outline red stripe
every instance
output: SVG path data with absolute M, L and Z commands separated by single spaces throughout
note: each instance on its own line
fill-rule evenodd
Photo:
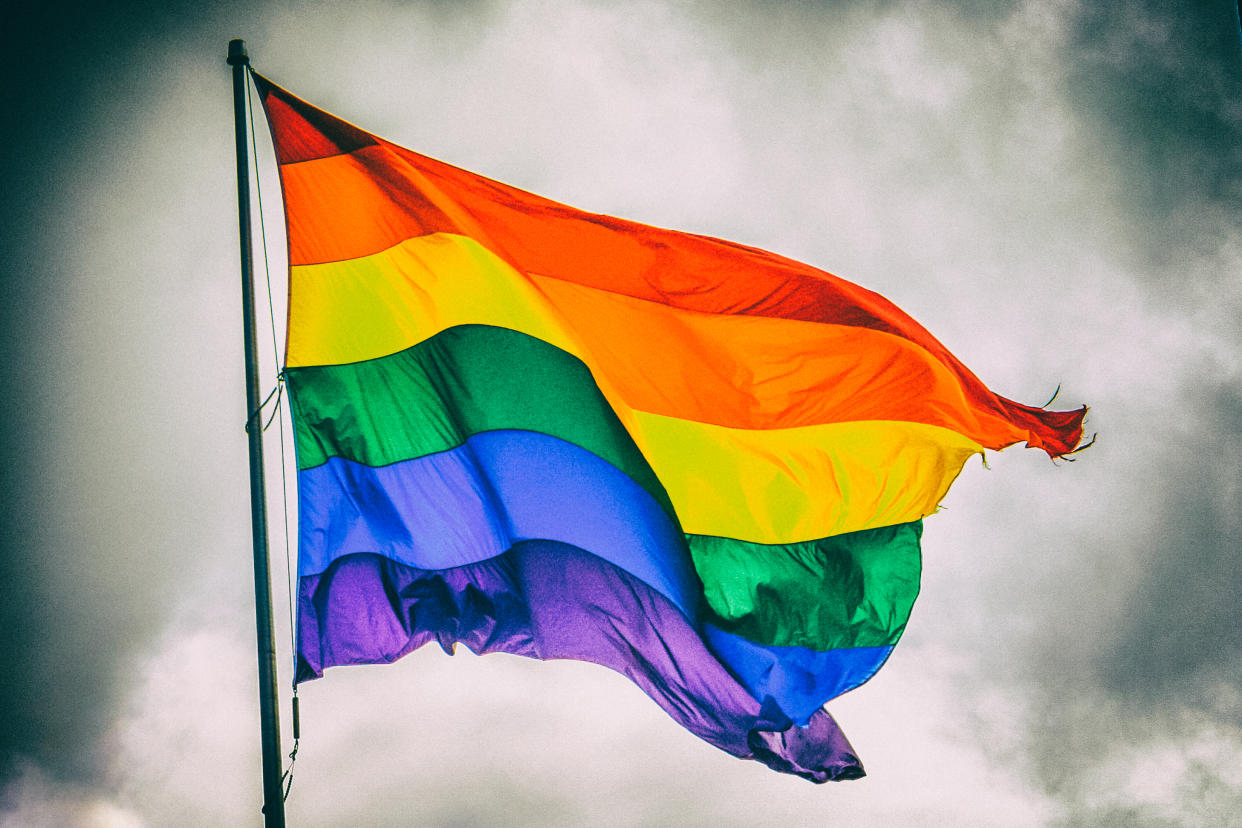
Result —
M 955 374 L 967 403 L 986 419 L 997 417 L 1011 423 L 1029 444 L 1056 456 L 1073 450 L 1081 439 L 1084 411 L 1051 412 L 1020 404 L 994 394 L 922 326 L 882 296 L 829 273 L 769 252 L 718 239 L 657 228 L 618 218 L 585 212 L 452 166 L 376 138 L 271 86 L 264 88 L 264 101 L 278 141 L 290 140 L 289 148 L 278 148 L 278 157 L 288 159 L 281 168 L 289 227 L 291 265 L 347 260 L 376 253 L 409 238 L 442 230 L 473 237 L 521 271 L 702 313 L 768 317 L 862 327 L 898 335 L 925 349 Z M 379 143 L 361 146 L 363 136 Z

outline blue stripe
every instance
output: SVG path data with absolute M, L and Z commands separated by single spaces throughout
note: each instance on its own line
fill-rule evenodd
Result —
M 770 646 L 757 644 L 704 622 L 702 632 L 710 647 L 758 701 L 771 697 L 796 724 L 803 725 L 828 701 L 865 682 L 881 667 L 893 650 L 893 646 L 850 648 L 819 652 L 796 646 Z
M 680 529 L 647 491 L 606 461 L 585 450 L 557 438 L 535 432 L 506 430 L 473 434 L 462 447 L 377 468 L 338 458 L 299 473 L 299 575 L 324 573 L 334 560 L 355 553 L 377 554 L 415 569 L 434 570 L 466 565 L 498 556 L 520 541 L 547 540 L 570 544 L 595 554 L 648 583 L 694 621 L 702 591 Z
M 645 582 L 666 597 L 694 624 L 701 590 L 682 533 L 651 495 L 610 463 L 568 442 L 536 432 L 504 430 L 478 433 L 454 449 L 378 468 L 339 458 L 299 472 L 300 534 L 299 575 L 312 576 L 325 572 L 336 560 L 352 554 L 375 554 L 417 570 L 444 570 L 497 558 L 522 541 L 548 540 L 583 548 Z M 855 648 L 818 652 L 797 646 L 763 646 L 705 623 L 701 633 L 714 651 L 759 703 L 769 697 L 793 720 L 802 725 L 828 700 L 866 681 L 883 663 L 893 647 Z

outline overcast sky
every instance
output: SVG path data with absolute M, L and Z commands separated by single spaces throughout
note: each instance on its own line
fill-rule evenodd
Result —
M 809 262 L 884 293 L 927 326 L 999 393 L 1032 404 L 1089 405 L 1098 443 L 1072 464 L 1016 448 L 970 464 L 924 532 L 924 587 L 904 640 L 876 679 L 830 705 L 870 772 L 862 781 L 818 786 L 731 758 L 682 731 L 628 681 L 597 666 L 421 651 L 390 667 L 338 669 L 302 688 L 303 739 L 288 809 L 292 825 L 932 825 L 1223 826 L 1242 806 L 1242 232 L 1242 63 L 1235 3 L 1091 2 L 593 2 L 111 4 L 109 13 L 51 4 L 4 23 L 2 397 L 5 421 L 0 572 L 0 826 L 259 825 L 260 791 L 230 73 L 223 60 L 229 38 L 245 37 L 256 69 L 308 100 L 400 144 L 583 208 L 750 243 Z M 284 265 L 274 167 L 261 121 L 259 150 L 279 319 Z M 288 607 L 282 534 L 273 544 L 282 685 L 289 679 Z M 269 471 L 273 524 L 280 531 L 279 457 L 273 428 Z M 271 387 L 271 332 L 262 335 Z

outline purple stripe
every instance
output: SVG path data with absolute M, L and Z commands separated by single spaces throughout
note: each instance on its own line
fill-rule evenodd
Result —
M 326 667 L 391 661 L 433 640 L 450 652 L 458 641 L 477 653 L 501 651 L 542 659 L 574 659 L 598 663 L 628 676 L 678 723 L 706 741 L 738 757 L 755 759 L 773 768 L 819 782 L 862 776 L 863 771 L 847 740 L 825 710 L 814 714 L 806 727 L 797 727 L 772 704 L 761 706 L 714 657 L 682 612 L 658 591 L 613 564 L 567 544 L 540 541 L 519 543 L 500 556 L 447 570 L 423 571 L 368 553 L 338 559 L 325 572 L 300 578 L 298 681 L 320 676 Z

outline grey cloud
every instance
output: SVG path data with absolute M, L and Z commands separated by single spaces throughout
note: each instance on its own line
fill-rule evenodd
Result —
M 1217 240 L 1242 207 L 1242 76 L 1236 4 L 1222 0 L 1173 6 L 1152 1 L 1135 3 L 1081 3 L 1068 56 L 1071 68 L 1069 89 L 1073 101 L 1090 119 L 1109 156 L 1107 162 L 1120 173 L 1120 197 L 1127 205 L 1132 244 L 1147 262 L 1174 265 L 1186 248 Z M 1142 272 L 1152 278 L 1163 271 L 1145 267 Z
M 168 457 L 153 441 L 176 445 L 168 396 L 149 396 L 150 354 L 131 334 L 149 327 L 152 277 L 164 265 L 149 255 L 161 237 L 149 210 L 168 190 L 146 141 L 148 104 L 168 75 L 158 64 L 213 14 L 210 5 L 130 3 L 78 8 L 73 5 L 26 4 L 5 17 L 3 49 L 5 88 L 4 216 L 3 389 L 7 442 L 0 467 L 0 492 L 4 497 L 0 563 L 1 703 L 7 722 L 0 730 L 0 777 L 18 773 L 32 760 L 54 775 L 90 778 L 98 770 L 97 744 L 117 703 L 128 659 L 151 640 L 169 611 L 168 550 L 178 548 L 167 508 L 185 494 L 169 484 Z M 144 464 L 141 455 L 164 457 Z
M 1159 480 L 1149 481 L 1169 493 L 1161 511 L 1146 517 L 1148 545 L 1144 559 L 1144 579 L 1131 598 L 1130 611 L 1115 631 L 1114 645 L 1099 659 L 1099 680 L 1105 689 L 1149 704 L 1168 699 L 1198 706 L 1242 727 L 1242 700 L 1220 698 L 1219 683 L 1237 684 L 1242 672 L 1242 621 L 1236 591 L 1225 586 L 1242 584 L 1242 476 L 1242 396 L 1233 384 L 1221 388 L 1195 389 L 1208 398 L 1187 400 L 1198 409 L 1183 443 L 1172 446 L 1171 457 L 1158 467 Z
M 1242 756 L 1242 628 L 1233 584 L 1242 583 L 1242 524 L 1238 512 L 1242 407 L 1238 394 L 1238 353 L 1236 246 L 1242 205 L 1242 68 L 1234 4 L 1211 3 L 1176 9 L 1154 4 L 1082 4 L 1066 48 L 1069 96 L 1095 137 L 1105 175 L 1116 187 L 1106 194 L 1122 230 L 1114 256 L 1163 312 L 1153 317 L 1154 329 L 1132 331 L 1136 351 L 1150 351 L 1145 372 L 1155 381 L 1100 400 L 1148 426 L 1103 436 L 1127 441 L 1133 457 L 1120 463 L 1129 471 L 1101 493 L 1102 527 L 1077 540 L 1084 556 L 1062 586 L 1066 614 L 1049 615 L 1030 677 L 1037 701 L 1030 728 L 1036 777 L 1068 806 L 1067 824 L 1218 824 L 1242 799 L 1242 783 L 1189 760 L 1162 770 L 1175 784 L 1165 805 L 1126 805 L 1124 789 L 1109 790 L 1104 769 L 1118 763 L 1135 767 L 1162 750 L 1189 757 L 1196 740 L 1216 744 L 1231 766 Z M 1150 345 L 1190 318 L 1195 347 L 1168 350 Z
M 5 392 L 12 414 L 0 493 L 8 495 L 0 567 L 0 618 L 4 631 L 0 705 L 11 716 L 0 749 L 83 781 L 62 795 L 18 765 L 16 793 L 70 813 L 90 806 L 124 706 L 148 699 L 132 722 L 124 804 L 138 814 L 211 813 L 192 781 L 221 754 L 234 763 L 219 780 L 252 779 L 247 748 L 203 738 L 201 717 L 164 710 L 184 685 L 157 681 L 173 671 L 206 711 L 224 695 L 232 722 L 253 702 L 246 656 L 219 656 L 225 645 L 191 648 L 174 672 L 161 658 L 195 636 L 160 637 L 188 614 L 178 577 L 190 571 L 217 598 L 221 635 L 251 634 L 245 592 L 244 474 L 232 441 L 238 416 L 231 153 L 224 41 L 247 36 L 259 68 L 314 101 L 417 148 L 589 207 L 734 237 L 823 265 L 898 298 L 988 379 L 1037 397 L 1065 378 L 1067 403 L 1093 402 L 1103 441 L 1072 468 L 1030 464 L 988 476 L 972 467 L 955 491 L 974 495 L 958 559 L 928 558 L 928 580 L 905 649 L 859 697 L 901 699 L 901 664 L 939 665 L 930 642 L 1002 653 L 964 668 L 964 685 L 1005 694 L 1016 713 L 999 724 L 1014 756 L 991 755 L 987 772 L 941 781 L 927 776 L 942 746 L 935 735 L 878 730 L 894 752 L 924 757 L 899 777 L 909 796 L 874 778 L 856 792 L 803 791 L 737 772 L 732 802 L 761 808 L 759 790 L 786 804 L 780 818 L 933 813 L 946 824 L 988 824 L 982 781 L 1012 765 L 1031 777 L 1065 825 L 1206 823 L 1238 806 L 1239 781 L 1223 771 L 1239 741 L 1238 624 L 1225 583 L 1237 583 L 1239 430 L 1235 277 L 1239 150 L 1237 40 L 1227 5 L 976 3 L 641 4 L 623 14 L 602 4 L 445 4 L 258 5 L 248 11 L 134 5 L 88 18 L 37 21 L 13 59 L 22 163 L 6 160 L 7 238 L 22 272 L 5 282 Z M 510 814 L 497 796 L 455 809 L 449 768 L 443 785 L 414 788 L 436 818 L 486 824 L 592 812 L 571 790 L 551 799 L 506 779 L 519 806 Z M 637 729 L 623 751 L 597 750 L 616 797 L 703 760 L 693 744 L 664 766 Z M 1119 771 L 1165 750 L 1168 795 L 1182 815 L 1117 783 Z M 398 750 L 366 757 L 378 798 L 401 804 L 410 770 Z M 651 805 L 712 814 L 712 779 L 685 779 Z M 338 807 L 353 821 L 393 819 L 394 809 L 341 791 Z M 920 694 L 917 718 L 951 715 L 935 689 Z M 196 673 L 204 660 L 231 672 L 227 693 Z M 957 755 L 981 762 L 987 745 L 968 733 Z M 560 731 L 537 749 L 573 756 Z M 394 687 L 382 707 L 400 709 L 412 692 Z M 471 739 L 486 739 L 485 728 L 470 720 L 458 726 Z M 374 748 L 335 734 L 348 756 Z M 928 548 L 953 531 L 931 519 Z M 503 113 L 507 131 L 498 136 L 483 112 Z M 249 813 L 236 792 L 227 815 Z M 514 716 L 541 714 L 515 699 Z M 306 807 L 323 800 L 294 786 Z M 564 777 L 550 761 L 539 779 Z

